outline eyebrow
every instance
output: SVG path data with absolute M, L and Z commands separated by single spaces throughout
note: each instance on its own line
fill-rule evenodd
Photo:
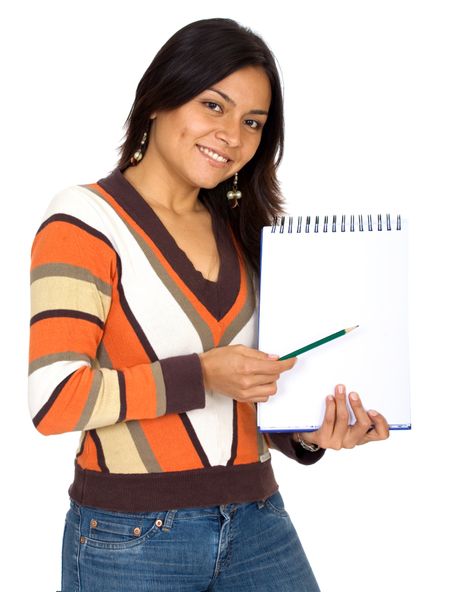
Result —
M 217 93 L 227 102 L 233 105 L 234 106 L 236 106 L 236 103 L 226 94 L 224 92 L 217 89 L 213 87 L 210 88 L 205 90 L 208 90 L 213 91 Z M 254 109 L 247 112 L 250 114 L 268 115 L 268 112 L 264 110 L 258 109 Z

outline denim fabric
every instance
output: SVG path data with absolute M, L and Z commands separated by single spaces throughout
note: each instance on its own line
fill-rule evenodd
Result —
M 318 592 L 319 588 L 304 552 L 295 529 L 285 508 L 281 494 L 277 491 L 267 499 L 249 503 L 238 503 L 216 506 L 141 513 L 111 512 L 79 505 L 71 501 L 64 528 L 62 562 L 62 592 L 272 592 Z

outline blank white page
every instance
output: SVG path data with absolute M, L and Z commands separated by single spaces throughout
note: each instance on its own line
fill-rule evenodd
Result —
M 393 221 L 391 230 L 386 230 L 386 219 L 382 220 L 383 230 L 378 230 L 377 217 L 373 215 L 373 231 L 368 231 L 366 215 L 363 230 L 350 231 L 348 221 L 345 231 L 341 231 L 340 217 L 335 231 L 323 232 L 323 217 L 316 233 L 312 224 L 309 233 L 297 231 L 297 216 L 290 233 L 286 225 L 282 234 L 278 225 L 273 233 L 271 227 L 265 227 L 262 232 L 259 316 L 259 350 L 282 356 L 342 329 L 360 325 L 354 331 L 300 355 L 294 368 L 279 376 L 277 393 L 266 402 L 257 404 L 258 427 L 261 431 L 312 430 L 320 427 L 324 413 L 326 396 L 334 393 L 335 384 L 346 384 L 347 393 L 357 391 L 366 409 L 375 409 L 385 416 L 392 429 L 410 429 L 409 358 L 407 288 L 407 223 L 402 219 L 400 231 Z

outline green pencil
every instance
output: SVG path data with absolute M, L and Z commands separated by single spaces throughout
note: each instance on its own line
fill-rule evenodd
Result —
M 328 336 L 314 342 L 290 353 L 278 358 L 279 361 L 294 357 L 328 342 L 332 340 L 342 336 L 359 327 L 359 325 L 353 327 L 341 330 Z

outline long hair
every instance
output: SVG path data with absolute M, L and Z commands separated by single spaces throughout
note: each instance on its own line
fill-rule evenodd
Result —
M 198 199 L 229 223 L 251 266 L 259 275 L 260 269 L 260 234 L 263 226 L 270 225 L 275 217 L 283 213 L 283 201 L 276 172 L 283 155 L 284 139 L 283 97 L 279 75 L 273 54 L 261 37 L 233 20 L 224 18 L 211 18 L 190 23 L 175 33 L 160 49 L 144 74 L 137 87 L 135 99 L 125 124 L 125 140 L 119 149 L 120 155 L 118 167 L 123 170 L 130 165 L 130 159 L 139 146 L 145 131 L 149 132 L 151 124 L 150 115 L 154 111 L 170 110 L 183 105 L 205 90 L 234 72 L 246 66 L 258 66 L 263 68 L 269 80 L 271 88 L 271 102 L 267 120 L 263 128 L 260 143 L 254 156 L 239 172 L 239 188 L 243 195 L 238 208 L 229 207 L 226 192 L 231 189 L 233 179 L 225 180 L 212 189 L 200 188 Z M 141 152 L 145 152 L 146 144 Z

